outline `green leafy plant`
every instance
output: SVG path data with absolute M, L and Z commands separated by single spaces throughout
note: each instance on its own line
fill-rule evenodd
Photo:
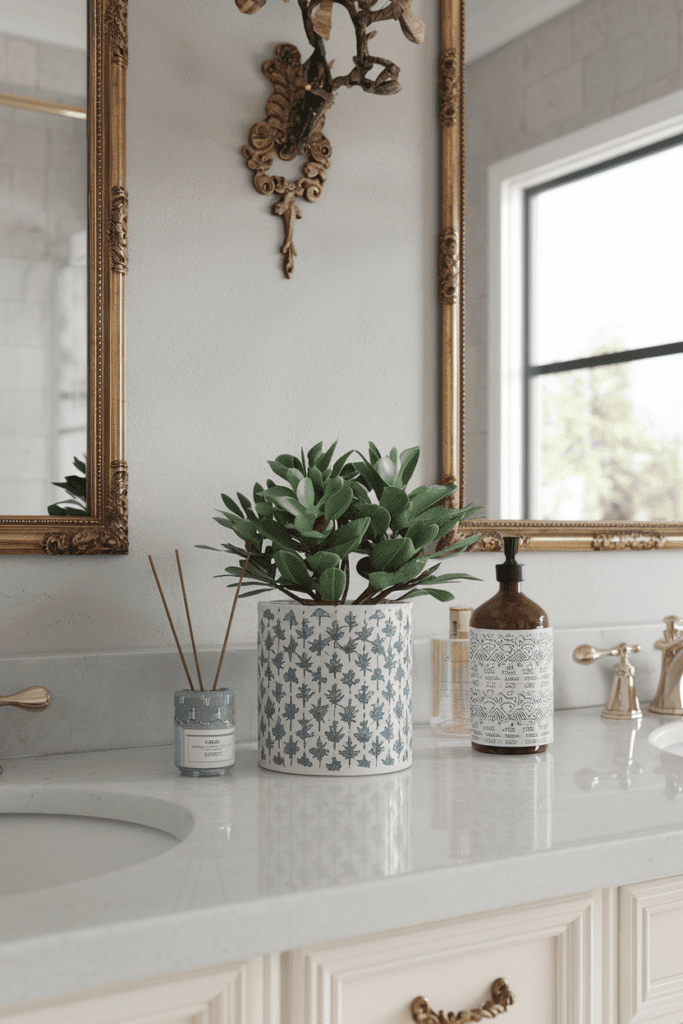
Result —
M 456 485 L 425 485 L 406 491 L 419 459 L 418 447 L 383 457 L 376 446 L 370 443 L 368 458 L 353 450 L 332 461 L 336 443 L 324 452 L 321 441 L 305 455 L 282 454 L 268 464 L 280 483 L 268 478 L 265 486 L 255 483 L 252 501 L 238 492 L 236 501 L 223 493 L 224 508 L 216 521 L 234 533 L 245 546 L 225 542 L 221 547 L 239 559 L 239 565 L 226 567 L 226 575 L 239 578 L 250 554 L 241 597 L 274 589 L 303 604 L 337 604 L 346 602 L 351 578 L 350 556 L 359 555 L 356 570 L 367 586 L 352 604 L 368 604 L 430 596 L 442 601 L 454 600 L 452 592 L 434 586 L 472 577 L 461 573 L 438 574 L 444 558 L 455 556 L 477 540 L 479 535 L 454 540 L 460 522 L 480 510 L 475 506 L 455 508 L 443 503 L 456 491 Z M 447 546 L 438 551 L 438 560 L 429 568 L 439 542 Z
M 87 497 L 86 490 L 86 463 L 74 457 L 73 462 L 80 475 L 73 474 L 67 475 L 64 482 L 52 482 L 54 486 L 64 489 L 71 497 L 61 502 L 49 505 L 47 510 L 49 516 L 88 516 L 86 501 Z

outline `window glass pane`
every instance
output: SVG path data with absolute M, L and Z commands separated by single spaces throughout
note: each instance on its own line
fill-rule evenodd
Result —
M 533 195 L 530 201 L 530 289 L 529 312 L 530 364 L 544 364 L 588 356 L 607 351 L 629 350 L 683 340 L 683 303 L 680 298 L 683 269 L 683 144 Z
M 675 355 L 539 376 L 530 380 L 530 457 L 529 464 L 530 518 L 545 520 L 633 520 L 638 521 L 683 520 L 683 404 L 680 398 L 680 382 L 683 378 L 683 353 Z

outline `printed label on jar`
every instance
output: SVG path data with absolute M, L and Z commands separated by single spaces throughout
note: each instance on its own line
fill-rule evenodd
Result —
M 489 630 L 470 627 L 470 691 L 471 737 L 474 742 L 484 745 L 514 747 L 536 746 L 552 742 L 553 688 L 553 632 L 551 627 L 532 630 Z
M 193 768 L 228 767 L 235 763 L 235 726 L 225 730 L 184 730 L 183 755 L 183 767 Z

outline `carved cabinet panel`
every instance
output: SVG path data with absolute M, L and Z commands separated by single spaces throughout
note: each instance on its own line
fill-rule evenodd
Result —
M 535 1024 L 609 1024 L 603 1013 L 603 999 L 595 949 L 602 948 L 603 894 L 597 891 L 558 901 L 372 935 L 368 937 L 299 949 L 290 954 L 284 967 L 291 983 L 283 1021 L 299 1024 L 410 1024 L 414 1021 L 437 1022 L 440 1009 L 447 1015 L 472 1010 L 462 1021 L 502 1015 L 500 1019 Z M 503 977 L 514 997 L 514 1004 L 477 1015 L 476 1010 L 492 999 L 491 983 Z M 414 1016 L 411 1007 L 418 996 L 424 997 Z

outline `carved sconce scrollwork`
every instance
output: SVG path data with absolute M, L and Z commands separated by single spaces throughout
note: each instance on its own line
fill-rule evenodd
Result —
M 390 60 L 370 54 L 369 43 L 376 34 L 374 24 L 389 20 L 397 20 L 405 37 L 415 43 L 422 43 L 425 33 L 424 23 L 411 10 L 412 0 L 314 0 L 298 0 L 306 34 L 313 51 L 303 64 L 297 47 L 285 43 L 276 46 L 275 57 L 263 63 L 263 71 L 275 88 L 267 104 L 265 119 L 251 126 L 248 145 L 241 148 L 248 170 L 253 172 L 253 186 L 260 194 L 279 196 L 271 211 L 283 219 L 285 237 L 281 250 L 285 277 L 291 278 L 296 252 L 293 241 L 294 224 L 303 215 L 295 200 L 301 197 L 312 203 L 320 198 L 330 162 L 331 145 L 322 133 L 327 113 L 339 88 L 357 86 L 374 95 L 391 95 L 400 91 L 400 68 Z M 334 3 L 340 4 L 351 19 L 355 31 L 356 47 L 352 69 L 345 75 L 332 76 L 332 63 L 326 59 L 325 41 L 330 39 Z M 273 161 L 274 150 L 282 160 L 291 160 L 298 156 L 307 158 L 300 177 L 294 181 L 268 173 Z M 234 0 L 242 13 L 254 14 L 264 6 L 267 0 Z

